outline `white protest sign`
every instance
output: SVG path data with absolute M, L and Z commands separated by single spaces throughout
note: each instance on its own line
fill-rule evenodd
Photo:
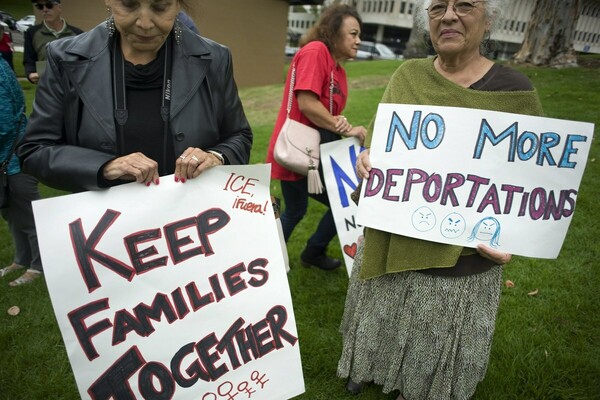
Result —
M 389 104 L 381 104 L 378 109 L 370 154 L 373 170 L 362 190 L 357 220 L 361 224 L 385 231 L 431 241 L 474 247 L 480 243 L 511 253 L 530 257 L 553 258 L 558 256 L 574 211 L 577 195 L 593 136 L 594 125 L 589 123 L 460 108 Z
M 268 399 L 288 399 L 304 392 L 298 337 L 287 278 L 269 193 L 270 165 L 216 167 L 185 183 L 175 183 L 172 176 L 162 177 L 159 185 L 146 186 L 133 183 L 101 191 L 68 195 L 34 202 L 33 206 L 46 280 L 55 312 L 82 398 L 101 399 L 188 399 L 215 400 L 239 398 Z
M 356 189 L 359 181 L 355 171 L 356 159 L 361 150 L 359 141 L 355 138 L 349 138 L 335 141 L 320 146 L 320 161 L 322 165 L 326 190 L 333 215 L 348 275 L 350 275 L 360 236 L 363 232 L 363 227 L 356 223 L 356 214 L 358 207 L 350 198 L 350 194 Z

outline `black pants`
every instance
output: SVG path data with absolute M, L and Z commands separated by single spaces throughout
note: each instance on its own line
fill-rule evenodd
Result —
M 1 211 L 1 215 L 7 222 L 15 247 L 15 251 L 14 262 L 38 271 L 42 271 L 42 267 L 34 219 L 31 202 L 40 198 L 36 179 L 26 174 L 20 173 L 8 176 L 9 198 L 9 206 Z

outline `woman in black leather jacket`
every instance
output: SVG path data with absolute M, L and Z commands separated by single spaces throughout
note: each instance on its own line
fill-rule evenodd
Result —
M 158 184 L 160 176 L 174 174 L 175 181 L 184 182 L 219 164 L 248 164 L 252 140 L 252 132 L 244 113 L 233 76 L 232 60 L 228 48 L 193 33 L 175 19 L 181 7 L 186 7 L 188 0 L 174 0 L 169 2 L 104 0 L 111 15 L 106 22 L 81 35 L 50 43 L 48 47 L 48 63 L 37 90 L 33 110 L 24 139 L 17 149 L 24 171 L 36 177 L 46 185 L 69 191 L 95 190 L 125 182 L 136 181 L 145 185 Z

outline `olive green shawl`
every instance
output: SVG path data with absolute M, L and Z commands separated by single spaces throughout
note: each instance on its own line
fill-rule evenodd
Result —
M 472 108 L 530 115 L 542 115 L 542 110 L 537 91 L 480 91 L 462 87 L 441 76 L 435 69 L 433 64 L 434 58 L 411 60 L 404 62 L 393 75 L 383 95 L 381 103 L 412 104 Z M 410 270 L 419 270 L 431 268 L 453 267 L 460 256 L 474 254 L 477 250 L 470 248 L 426 241 L 367 228 L 365 235 L 365 246 L 360 278 L 367 279 L 385 274 Z M 372 136 L 372 123 L 366 141 L 366 146 L 370 147 Z

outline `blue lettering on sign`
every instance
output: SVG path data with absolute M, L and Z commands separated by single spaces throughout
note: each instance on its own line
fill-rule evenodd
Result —
M 569 160 L 570 154 L 577 154 L 578 150 L 577 148 L 573 148 L 573 142 L 586 142 L 588 137 L 581 135 L 568 135 L 566 141 L 567 142 L 562 155 L 560 163 L 560 167 L 575 168 L 577 163 Z
M 431 113 L 426 115 L 421 122 L 422 111 L 414 111 L 410 127 L 410 133 L 401 119 L 396 112 L 392 113 L 385 152 L 389 152 L 393 149 L 395 135 L 397 132 L 409 151 L 417 148 L 417 141 L 419 137 L 424 146 L 429 149 L 433 149 L 438 147 L 443 139 L 445 131 L 445 124 L 443 119 L 439 114 Z M 433 138 L 428 137 L 429 124 L 433 124 L 435 129 L 435 134 Z
M 342 207 L 345 208 L 349 206 L 349 201 L 347 192 L 345 188 L 344 184 L 350 188 L 350 192 L 354 191 L 358 184 L 359 179 L 354 168 L 352 168 L 353 173 L 351 178 L 344 169 L 338 164 L 334 158 L 330 156 L 331 165 Z M 357 157 L 358 154 L 366 148 L 361 147 L 357 153 L 356 146 L 350 145 L 348 148 L 348 154 L 350 165 L 356 165 Z
M 513 123 L 497 136 L 487 120 L 483 118 L 480 128 L 473 155 L 473 159 L 480 159 L 487 140 L 492 146 L 496 146 L 509 137 L 509 144 L 507 160 L 510 162 L 514 162 L 517 156 L 520 161 L 526 161 L 532 158 L 537 154 L 536 161 L 536 165 L 543 166 L 545 164 L 549 166 L 557 166 L 560 168 L 575 168 L 578 162 L 570 161 L 570 155 L 577 154 L 578 149 L 573 147 L 575 142 L 586 142 L 587 136 L 567 134 L 563 145 L 564 147 L 558 165 L 552 152 L 561 142 L 561 137 L 558 133 L 552 132 L 544 132 L 539 134 L 529 131 L 525 131 L 519 134 L 518 125 L 517 121 Z

